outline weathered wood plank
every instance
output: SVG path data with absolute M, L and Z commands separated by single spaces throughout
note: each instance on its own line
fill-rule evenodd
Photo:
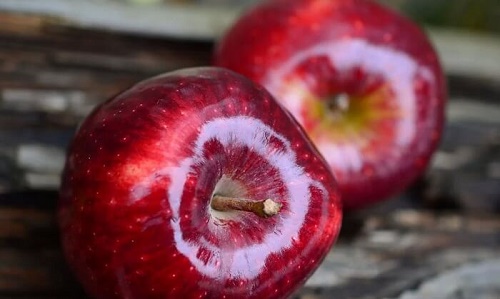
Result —
M 63 0 L 46 0 L 42 3 L 25 0 L 5 0 L 0 3 L 0 8 L 9 11 L 27 13 L 44 16 L 29 21 L 35 24 L 45 24 L 49 23 L 76 27 L 113 30 L 117 32 L 164 37 L 212 41 L 221 35 L 237 18 L 246 7 L 253 3 L 248 0 L 245 6 L 238 2 L 233 5 L 199 5 L 172 3 L 167 2 L 160 5 L 131 5 L 124 2 L 107 1 L 94 3 L 85 1 Z M 494 79 L 497 83 L 500 79 L 500 64 L 494 62 L 498 61 L 500 53 L 500 38 L 490 35 L 428 28 L 429 34 L 439 53 L 447 73 L 464 75 L 486 79 Z
M 297 298 L 395 298 L 407 290 L 413 289 L 429 279 L 447 270 L 452 269 L 469 262 L 486 261 L 500 258 L 500 219 L 494 216 L 464 215 L 453 213 L 446 214 L 427 211 L 396 209 L 397 210 L 369 211 L 363 218 L 361 232 L 351 240 L 345 240 L 346 236 L 342 235 L 339 241 L 320 268 L 311 278 L 297 296 Z M 343 226 L 356 225 L 357 221 L 352 222 L 348 217 Z
M 227 27 L 244 7 L 225 5 L 198 5 L 175 3 L 166 3 L 162 5 L 130 5 L 125 2 L 111 1 L 102 1 L 98 2 L 71 0 L 45 0 L 41 2 L 35 2 L 27 0 L 3 0 L 0 4 L 0 9 L 18 12 L 41 14 L 47 16 L 57 17 L 55 21 L 85 28 L 101 29 L 145 35 L 165 36 L 195 39 L 211 39 L 215 33 L 219 33 Z
M 24 205 L 24 201 L 10 203 L 10 207 L 4 206 L 5 202 L 0 195 L 0 221 L 2 225 L 0 229 L 0 296 L 11 296 L 15 298 L 19 296 L 34 297 L 41 295 L 63 295 L 67 298 L 81 296 L 82 292 L 70 273 L 65 264 L 60 248 L 57 228 L 53 209 L 43 209 L 20 207 Z

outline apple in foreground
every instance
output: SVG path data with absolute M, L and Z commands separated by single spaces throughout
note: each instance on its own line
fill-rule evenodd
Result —
M 240 75 L 228 70 L 212 67 L 203 67 L 171 72 L 139 83 L 96 108 L 82 124 L 70 146 L 62 182 L 59 217 L 63 248 L 69 264 L 91 297 L 102 299 L 121 298 L 133 299 L 156 298 L 284 298 L 301 286 L 326 255 L 338 234 L 341 220 L 341 208 L 337 186 L 329 168 L 293 117 L 280 106 L 266 90 Z
M 445 81 L 438 58 L 428 39 L 413 22 L 372 1 L 357 0 L 270 0 L 260 3 L 241 17 L 220 40 L 214 53 L 214 63 L 236 71 L 263 85 L 297 118 L 331 167 L 339 184 L 344 208 L 350 210 L 362 208 L 401 192 L 425 170 L 431 157 L 437 146 L 442 132 L 446 94 Z

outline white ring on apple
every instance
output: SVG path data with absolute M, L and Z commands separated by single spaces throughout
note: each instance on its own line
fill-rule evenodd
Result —
M 416 131 L 415 124 L 416 115 L 411 111 L 415 111 L 415 98 L 411 91 L 414 77 L 419 76 L 430 82 L 434 82 L 433 73 L 429 68 L 420 65 L 411 57 L 403 52 L 399 52 L 393 49 L 379 45 L 371 44 L 361 39 L 354 39 L 323 43 L 304 50 L 298 51 L 298 54 L 285 63 L 272 70 L 263 81 L 271 93 L 278 98 L 282 99 L 284 104 L 301 123 L 305 123 L 301 117 L 303 92 L 308 89 L 299 79 L 292 82 L 300 85 L 291 88 L 284 84 L 286 75 L 293 73 L 294 69 L 304 61 L 312 57 L 326 57 L 330 60 L 332 65 L 342 73 L 359 66 L 373 74 L 377 74 L 389 82 L 398 82 L 392 85 L 397 98 L 403 100 L 397 103 L 401 105 L 400 109 L 405 113 L 405 117 L 401 118 L 395 142 L 401 147 L 407 146 L 411 141 Z M 357 146 L 346 144 L 338 144 L 332 145 L 328 142 L 317 140 L 316 145 L 330 165 L 335 165 L 340 168 L 357 172 L 361 171 L 363 164 L 370 157 L 364 157 Z M 396 157 L 400 156 L 401 152 L 391 152 Z M 393 157 L 384 157 L 389 161 Z
M 186 158 L 176 167 L 170 167 L 163 172 L 171 177 L 171 184 L 168 190 L 168 197 L 172 212 L 171 226 L 174 232 L 175 245 L 178 251 L 189 259 L 199 272 L 207 276 L 223 278 L 228 273 L 236 274 L 243 279 L 251 279 L 257 277 L 264 269 L 264 263 L 267 256 L 284 250 L 292 245 L 293 239 L 298 237 L 298 234 L 309 209 L 307 198 L 311 195 L 309 190 L 310 186 L 314 186 L 323 192 L 324 198 L 328 197 L 326 189 L 318 182 L 312 180 L 296 162 L 296 156 L 289 141 L 260 120 L 246 116 L 237 116 L 226 118 L 218 118 L 205 123 L 201 129 L 195 143 L 193 157 Z M 275 229 L 280 233 L 272 234 L 267 234 L 262 243 L 240 248 L 235 248 L 230 257 L 203 237 L 195 243 L 185 240 L 180 228 L 179 213 L 182 195 L 185 183 L 192 166 L 203 160 L 203 147 L 205 143 L 216 138 L 225 147 L 234 143 L 247 146 L 263 157 L 274 167 L 278 170 L 283 181 L 287 182 L 287 192 L 291 195 L 288 203 L 289 216 L 280 214 Z M 265 141 L 271 136 L 279 139 L 285 145 L 286 151 L 273 151 L 268 148 Z M 210 250 L 215 257 L 207 262 L 197 258 L 197 252 L 201 247 Z M 262 252 L 269 252 L 263 260 Z

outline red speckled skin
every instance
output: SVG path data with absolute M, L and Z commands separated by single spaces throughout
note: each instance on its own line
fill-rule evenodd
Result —
M 59 217 L 63 248 L 68 262 L 90 296 L 101 299 L 190 298 L 284 298 L 301 286 L 324 257 L 337 237 L 341 220 L 340 200 L 335 182 L 324 161 L 294 119 L 266 91 L 249 80 L 228 70 L 207 67 L 177 71 L 141 82 L 96 108 L 80 127 L 70 147 L 62 183 Z M 283 205 L 278 215 L 265 219 L 248 212 L 215 212 L 208 206 L 213 192 L 225 195 L 257 199 L 272 198 Z
M 296 116 L 331 167 L 340 186 L 344 208 L 350 210 L 362 208 L 402 191 L 424 171 L 439 142 L 443 126 L 446 89 L 443 74 L 436 54 L 426 37 L 415 24 L 394 12 L 374 2 L 361 0 L 272 0 L 264 1 L 249 11 L 238 20 L 220 41 L 215 52 L 215 64 L 238 72 L 263 85 Z M 322 121 L 309 116 L 313 100 L 319 101 L 337 94 L 346 94 L 360 101 L 366 102 L 366 110 L 373 109 L 373 114 L 379 114 L 361 128 L 340 131 L 336 126 L 313 134 L 315 124 Z M 379 100 L 366 100 L 371 96 Z

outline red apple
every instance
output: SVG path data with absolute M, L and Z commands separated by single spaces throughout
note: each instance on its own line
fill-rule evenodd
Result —
M 95 298 L 105 299 L 184 298 L 281 298 L 289 295 L 300 286 L 318 265 L 330 248 L 338 233 L 341 220 L 340 201 L 336 184 L 330 170 L 296 121 L 262 88 L 240 75 L 228 70 L 207 67 L 182 70 L 159 76 L 139 83 L 96 108 L 80 127 L 70 147 L 62 183 L 59 217 L 63 246 L 67 260 L 88 293 Z
M 402 191 L 423 172 L 437 146 L 442 132 L 446 94 L 444 78 L 437 56 L 427 38 L 414 23 L 373 1 L 355 0 L 271 0 L 262 2 L 240 18 L 221 39 L 215 51 L 215 64 L 232 69 L 263 85 L 286 106 L 303 126 L 331 167 L 340 186 L 344 208 L 349 209 L 362 208 Z

